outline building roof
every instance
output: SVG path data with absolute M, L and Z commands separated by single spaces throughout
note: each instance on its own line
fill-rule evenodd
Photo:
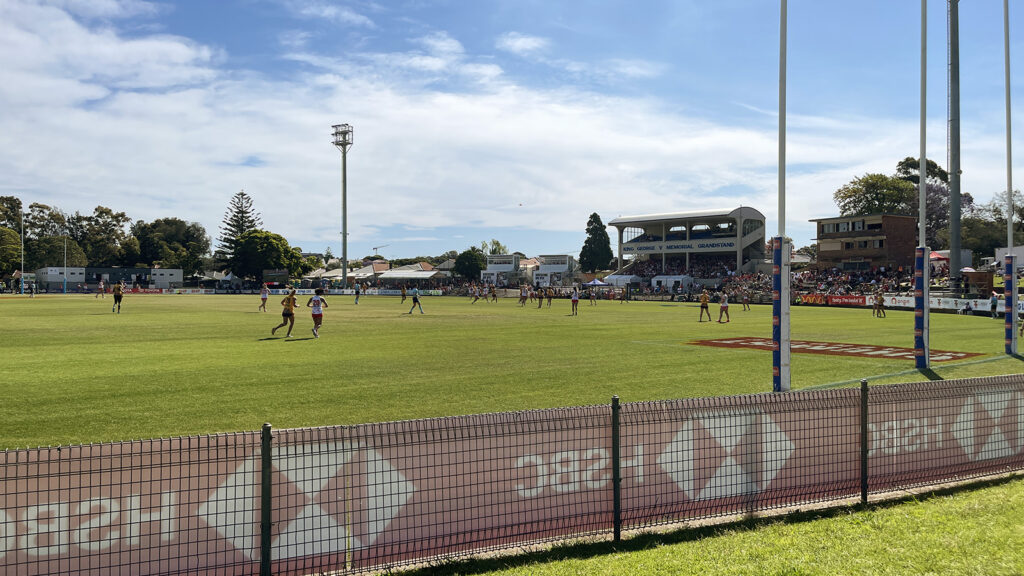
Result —
M 917 219 L 917 216 L 912 216 L 887 213 L 881 213 L 877 214 L 863 214 L 857 215 L 837 216 L 821 218 L 809 219 L 808 222 L 819 222 L 835 220 L 846 220 L 851 218 L 880 217 L 884 216 L 889 217 Z
M 609 221 L 608 226 L 624 227 L 634 225 L 661 223 L 714 221 L 719 220 L 733 220 L 740 218 L 747 220 L 758 219 L 763 221 L 766 217 L 757 210 L 751 207 L 742 206 L 734 209 L 717 209 L 698 211 L 664 213 L 619 217 Z
M 436 270 L 420 270 L 416 269 L 396 268 L 383 273 L 378 277 L 382 280 L 422 280 L 445 276 L 443 272 Z

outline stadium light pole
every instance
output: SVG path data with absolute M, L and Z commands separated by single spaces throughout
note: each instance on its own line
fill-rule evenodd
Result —
M 1013 252 L 1014 243 L 1013 236 L 1013 224 L 1014 206 L 1012 192 L 1011 104 L 1009 24 L 1009 17 L 1008 0 L 1004 0 L 1004 58 L 1005 80 L 1006 129 L 1007 185 L 1007 235 L 1008 252 L 1005 263 L 1004 288 L 1005 353 L 1014 356 L 1017 352 L 1017 307 L 1016 264 Z
M 349 149 L 353 144 L 353 129 L 351 125 L 347 124 L 341 124 L 337 125 L 333 125 L 333 144 L 341 151 L 342 157 L 342 252 L 343 288 L 347 288 L 348 259 L 347 256 L 347 153 Z
M 23 206 L 19 203 L 19 211 L 21 219 L 21 251 L 20 290 L 20 294 L 24 294 L 25 273 L 24 268 L 24 215 Z
M 64 263 L 63 286 L 63 293 L 66 294 L 67 292 L 67 234 L 65 230 L 64 243 Z
M 778 174 L 778 209 L 779 229 L 778 236 L 772 240 L 773 276 L 773 323 L 772 327 L 773 341 L 773 392 L 786 392 L 790 390 L 790 355 L 791 351 L 790 330 L 790 303 L 789 246 L 785 236 L 785 223 L 786 219 L 785 206 L 786 136 L 786 57 L 787 35 L 787 0 L 781 0 L 780 23 L 779 111 Z

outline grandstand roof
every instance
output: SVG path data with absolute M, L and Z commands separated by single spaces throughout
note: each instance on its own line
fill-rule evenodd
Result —
M 726 220 L 740 218 L 765 220 L 764 215 L 752 207 L 743 206 L 733 209 L 718 209 L 698 211 L 664 213 L 619 217 L 609 221 L 608 225 L 619 227 L 666 222 L 705 221 L 712 220 Z

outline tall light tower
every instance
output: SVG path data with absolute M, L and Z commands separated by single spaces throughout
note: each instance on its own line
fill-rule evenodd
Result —
M 347 274 L 348 270 L 347 245 L 347 153 L 349 149 L 353 144 L 353 129 L 351 125 L 347 124 L 341 124 L 337 125 L 333 125 L 333 144 L 342 152 L 342 253 L 343 287 L 347 288 Z

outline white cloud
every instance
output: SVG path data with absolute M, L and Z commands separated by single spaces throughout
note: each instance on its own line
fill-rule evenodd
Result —
M 348 26 L 362 27 L 371 29 L 376 27 L 371 19 L 347 7 L 315 0 L 287 0 L 283 5 L 299 18 L 324 20 Z
M 496 41 L 496 47 L 500 50 L 519 55 L 530 55 L 547 49 L 550 44 L 549 40 L 541 37 L 528 35 L 516 32 L 508 32 L 498 37 Z
M 127 18 L 139 16 L 154 16 L 162 11 L 162 7 L 156 3 L 143 0 L 43 0 L 43 4 L 49 5 L 63 9 L 70 13 L 86 18 L 102 18 L 106 19 L 121 18 Z
M 579 232 L 592 211 L 605 216 L 741 205 L 755 205 L 771 219 L 775 216 L 777 133 L 768 112 L 752 125 L 727 125 L 685 115 L 654 99 L 612 97 L 566 85 L 551 91 L 517 85 L 496 62 L 474 56 L 451 34 L 438 32 L 414 39 L 415 50 L 324 55 L 302 50 L 297 40 L 287 58 L 305 65 L 277 78 L 248 71 L 225 71 L 218 51 L 185 38 L 161 35 L 126 38 L 113 28 L 80 23 L 51 7 L 0 3 L 0 181 L 0 195 L 16 195 L 74 211 L 90 212 L 99 203 L 144 220 L 172 215 L 200 222 L 214 236 L 230 195 L 242 188 L 252 195 L 267 227 L 299 244 L 337 243 L 340 224 L 340 156 L 330 143 L 330 125 L 349 121 L 355 128 L 355 145 L 348 154 L 349 228 L 352 242 L 369 241 L 381 226 L 424 231 L 407 240 L 428 241 L 435 226 L 474 226 Z M 911 121 L 853 117 L 822 118 L 792 114 L 789 139 L 788 222 L 811 233 L 807 219 L 834 213 L 830 194 L 837 188 L 865 171 L 892 172 L 895 162 L 916 150 L 916 129 Z M 966 191 L 1001 190 L 998 153 L 1000 139 L 978 130 L 964 159 Z M 645 64 L 618 60 L 619 74 L 644 75 Z M 942 124 L 929 129 L 939 139 L 929 149 L 941 150 Z M 452 81 L 443 88 L 434 87 L 437 79 Z

